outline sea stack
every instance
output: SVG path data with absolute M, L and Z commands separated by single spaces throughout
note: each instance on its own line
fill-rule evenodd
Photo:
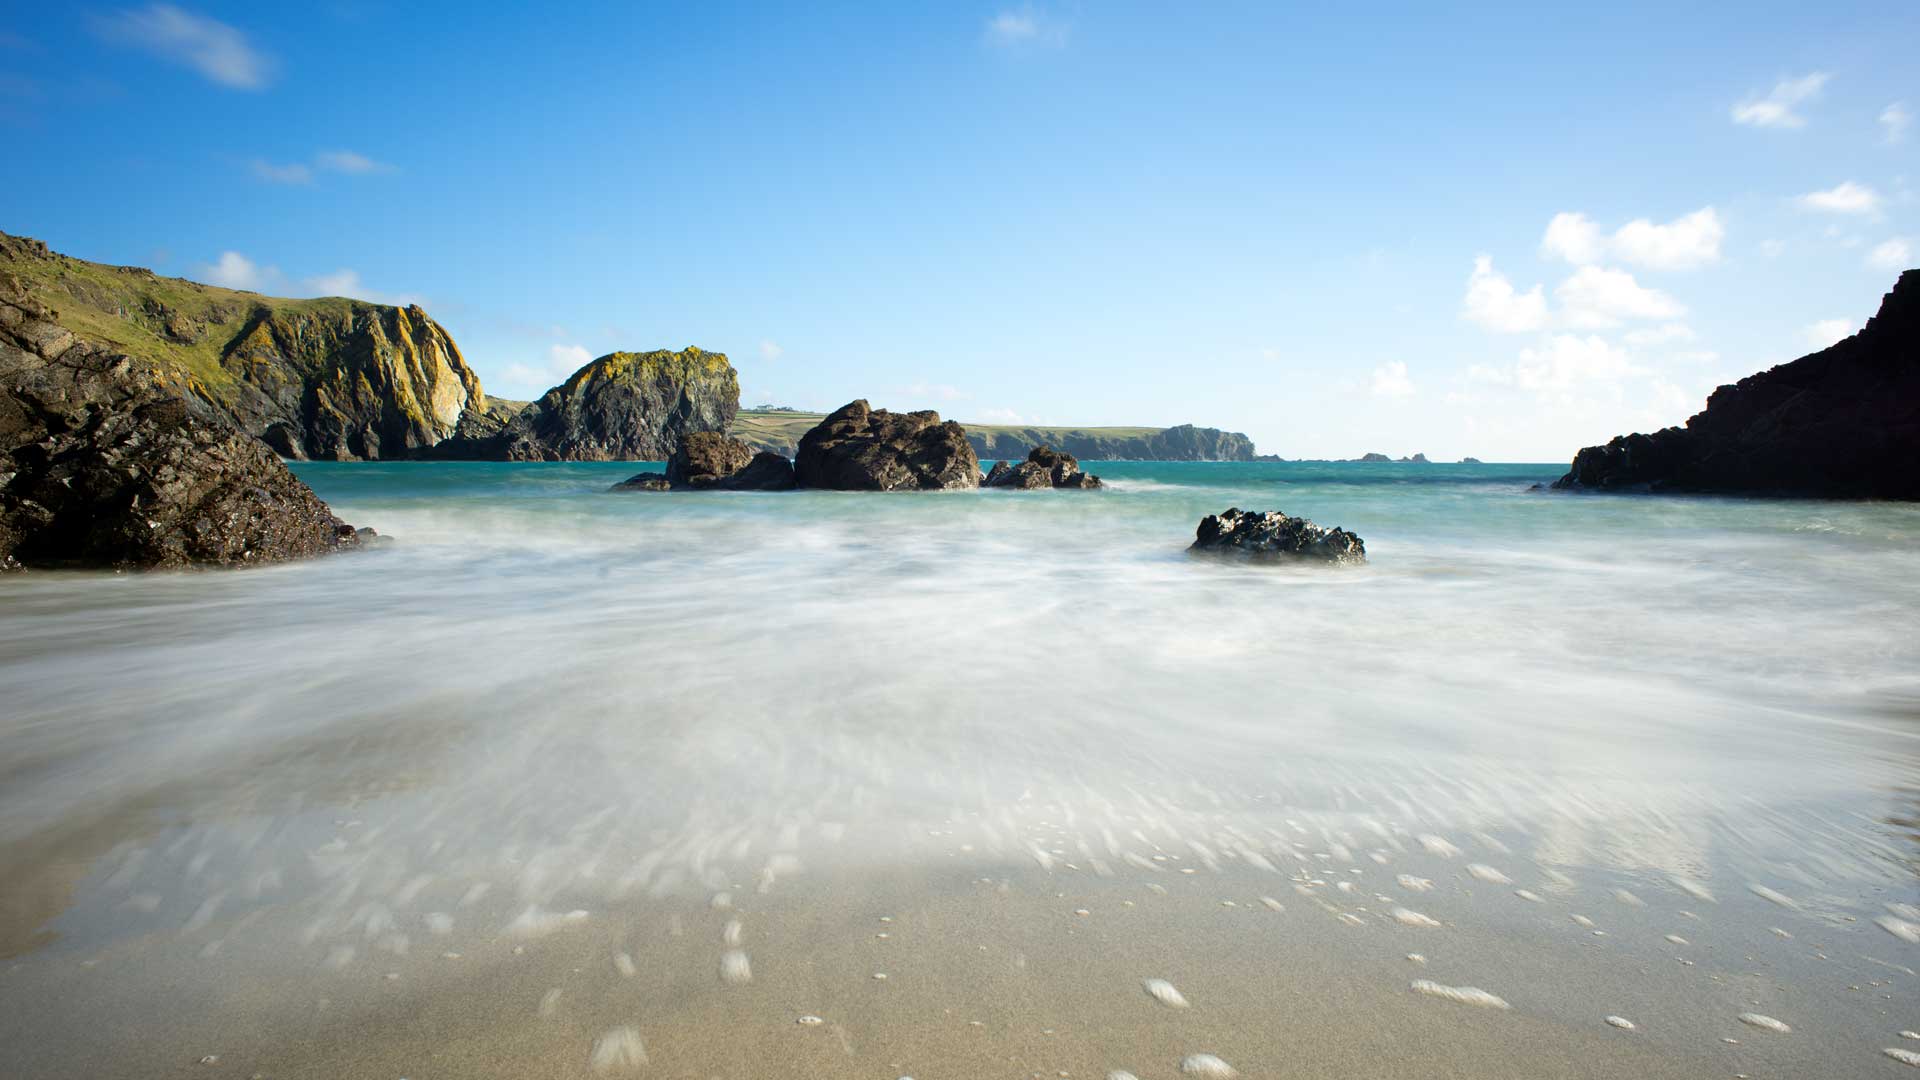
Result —
M 873 410 L 865 399 L 858 399 L 833 412 L 801 438 L 794 463 L 795 477 L 801 487 L 868 491 L 976 489 L 981 481 L 978 459 L 960 424 L 943 420 L 932 410 L 904 413 Z

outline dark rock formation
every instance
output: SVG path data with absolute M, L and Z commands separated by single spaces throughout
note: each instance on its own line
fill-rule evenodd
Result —
M 1384 454 L 1373 452 L 1364 453 L 1359 459 L 1350 459 L 1355 461 L 1367 463 L 1391 463 L 1393 459 Z
M 1397 460 L 1401 463 L 1428 464 L 1431 463 L 1424 453 L 1416 453 L 1410 457 L 1403 457 Z
M 894 490 L 975 488 L 981 484 L 978 457 L 959 423 L 941 421 L 938 413 L 930 410 L 900 414 L 871 409 L 864 399 L 852 402 L 828 416 L 800 439 L 794 466 L 796 480 L 803 487 L 849 490 Z
M 191 394 L 178 370 L 83 340 L 60 322 L 58 314 L 31 296 L 20 276 L 0 270 L 0 569 L 37 566 L 160 567 L 255 564 L 311 556 L 356 546 L 372 533 L 347 526 L 259 440 L 231 426 L 209 403 Z
M 690 347 L 680 352 L 614 353 L 596 359 L 513 416 L 476 456 L 490 459 L 545 461 L 662 460 L 671 455 L 683 433 L 725 430 L 738 411 L 738 377 L 725 355 Z
M 1341 529 L 1318 526 L 1304 518 L 1290 517 L 1278 511 L 1258 512 L 1230 508 L 1220 515 L 1209 515 L 1200 522 L 1190 551 L 1208 553 L 1235 553 L 1261 559 L 1287 558 L 1338 563 L 1365 562 L 1364 542 L 1356 535 Z
M 649 492 L 665 492 L 673 489 L 673 485 L 664 473 L 656 472 L 642 472 L 611 486 L 608 491 L 617 492 L 640 491 Z
M 1835 345 L 1717 389 L 1685 426 L 1617 437 L 1605 445 L 1582 449 L 1555 488 L 1599 491 L 1740 492 L 1859 498 L 1920 499 L 1920 324 L 1920 270 L 1906 270 L 1863 329 Z
M 487 396 L 484 407 L 470 407 L 464 411 L 451 436 L 429 448 L 415 452 L 415 458 L 446 460 L 483 460 L 501 457 L 502 434 L 509 422 L 531 403 Z
M 1022 427 L 968 428 L 968 437 L 980 459 L 1022 460 L 1036 447 L 1049 446 L 1084 460 L 1246 461 L 1254 458 L 1254 444 L 1245 434 L 1185 424 L 1163 429 L 1089 429 Z
M 793 466 L 785 457 L 767 452 L 756 453 L 745 443 L 714 432 L 696 432 L 682 436 L 664 474 L 673 486 L 695 489 L 732 490 L 786 490 L 795 487 Z
M 1083 472 L 1073 456 L 1043 445 L 1032 450 L 1025 461 L 1016 466 L 1009 466 L 1006 461 L 998 461 L 989 472 L 984 482 L 987 487 L 1008 487 L 1024 489 L 1061 488 L 1093 489 L 1101 486 L 1100 478 Z
M 341 298 L 288 300 L 158 276 L 142 268 L 109 266 L 54 254 L 38 241 L 0 234 L 0 269 L 15 273 L 35 300 L 61 309 L 63 325 L 101 346 L 138 356 L 175 378 L 214 415 L 264 440 L 285 457 L 351 460 L 410 456 L 451 436 L 465 413 L 487 411 L 479 381 L 448 334 L 418 306 L 398 307 Z
M 1461 458 L 1460 464 L 1475 465 L 1484 464 L 1481 460 L 1471 456 Z

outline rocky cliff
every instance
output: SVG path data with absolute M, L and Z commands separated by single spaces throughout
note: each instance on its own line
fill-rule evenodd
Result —
M 1830 347 L 1717 389 L 1685 426 L 1617 437 L 1605 445 L 1582 449 L 1555 488 L 1607 491 L 1743 492 L 1920 500 L 1920 334 L 1920 269 L 1903 272 L 1875 315 L 1860 332 Z
M 670 457 L 684 433 L 725 431 L 738 410 L 738 377 L 725 354 L 689 347 L 681 351 L 617 352 L 597 358 L 507 420 L 498 434 L 480 445 L 471 456 L 504 460 L 549 461 L 660 460 Z
M 14 273 L 35 300 L 61 311 L 63 324 L 105 348 L 137 356 L 180 378 L 189 393 L 240 430 L 261 438 L 285 457 L 350 460 L 409 456 L 450 437 L 467 411 L 484 414 L 488 405 L 477 378 L 448 334 L 417 305 L 403 308 L 342 298 L 288 300 L 157 276 L 148 270 L 88 262 L 50 252 L 43 243 L 0 233 L 0 269 Z
M 85 340 L 65 324 L 61 314 L 35 299 L 20 276 L 0 269 L 0 571 L 29 566 L 171 567 L 193 565 L 244 565 L 312 556 L 358 545 L 364 538 L 346 525 L 259 440 L 233 427 L 211 405 L 195 396 L 179 370 Z

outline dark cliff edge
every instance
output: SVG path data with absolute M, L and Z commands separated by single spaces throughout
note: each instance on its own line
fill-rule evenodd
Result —
M 1920 344 L 1920 270 L 1906 270 L 1884 298 L 1877 314 L 1856 334 L 1832 346 L 1717 389 L 1685 426 L 1617 437 L 1605 445 L 1583 448 L 1554 487 L 1561 490 L 1773 494 L 1843 498 L 1920 499 Z
M 143 359 L 178 377 L 187 393 L 240 431 L 261 438 L 280 455 L 298 459 L 362 460 L 411 456 L 452 436 L 466 412 L 485 413 L 488 405 L 478 379 L 447 332 L 418 306 L 399 307 L 337 297 L 302 300 L 277 298 L 156 275 L 147 269 L 90 262 L 54 253 L 39 241 L 0 233 L 0 270 L 13 273 L 31 299 L 61 312 L 61 324 L 99 346 Z

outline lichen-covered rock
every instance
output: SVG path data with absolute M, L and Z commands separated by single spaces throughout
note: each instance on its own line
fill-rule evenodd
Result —
M 1319 526 L 1304 518 L 1292 517 L 1277 511 L 1246 511 L 1230 508 L 1221 514 L 1208 516 L 1201 521 L 1190 551 L 1206 553 L 1234 553 L 1261 559 L 1296 559 L 1337 563 L 1365 562 L 1364 542 L 1356 535 L 1342 529 Z
M 0 271 L 0 569 L 28 566 L 164 567 L 255 564 L 317 555 L 356 546 L 371 536 L 346 525 L 259 440 L 235 428 L 203 401 L 187 393 L 178 371 L 83 340 L 59 324 L 57 314 L 32 297 L 18 275 Z
M 897 413 L 871 409 L 867 401 L 860 398 L 829 415 L 800 439 L 794 464 L 796 481 L 803 487 L 845 490 L 893 491 L 977 488 L 981 482 L 978 459 L 960 424 L 942 421 L 936 411 Z
M 449 335 L 418 306 L 399 307 L 343 298 L 281 299 L 156 275 L 142 268 L 111 266 L 58 255 L 36 240 L 0 234 L 0 270 L 13 272 L 34 299 L 61 309 L 63 326 L 103 347 L 140 357 L 178 381 L 186 394 L 206 404 L 200 413 L 225 419 L 241 431 L 260 437 L 286 457 L 349 460 L 413 456 L 453 435 L 463 415 L 488 410 L 480 384 Z
M 1855 498 L 1920 499 L 1920 316 L 1920 270 L 1906 270 L 1863 330 L 1832 346 L 1717 389 L 1685 426 L 1617 437 L 1606 444 L 1582 449 L 1554 488 L 1595 491 L 1748 492 Z
M 756 453 L 745 443 L 716 432 L 694 432 L 683 436 L 668 462 L 665 476 L 674 487 L 698 490 L 786 490 L 795 487 L 792 465 L 785 457 L 769 452 Z
M 663 460 L 673 453 L 682 434 L 725 430 L 738 411 L 738 377 L 725 354 L 690 347 L 677 353 L 663 350 L 644 353 L 615 352 L 592 361 L 512 417 L 480 457 L 504 460 L 550 461 Z
M 1031 450 L 1026 461 L 1012 467 L 1005 461 L 996 462 L 983 482 L 984 486 L 1023 489 L 1063 488 L 1090 489 L 1102 487 L 1100 479 L 1081 470 L 1077 460 L 1071 455 L 1043 445 Z

